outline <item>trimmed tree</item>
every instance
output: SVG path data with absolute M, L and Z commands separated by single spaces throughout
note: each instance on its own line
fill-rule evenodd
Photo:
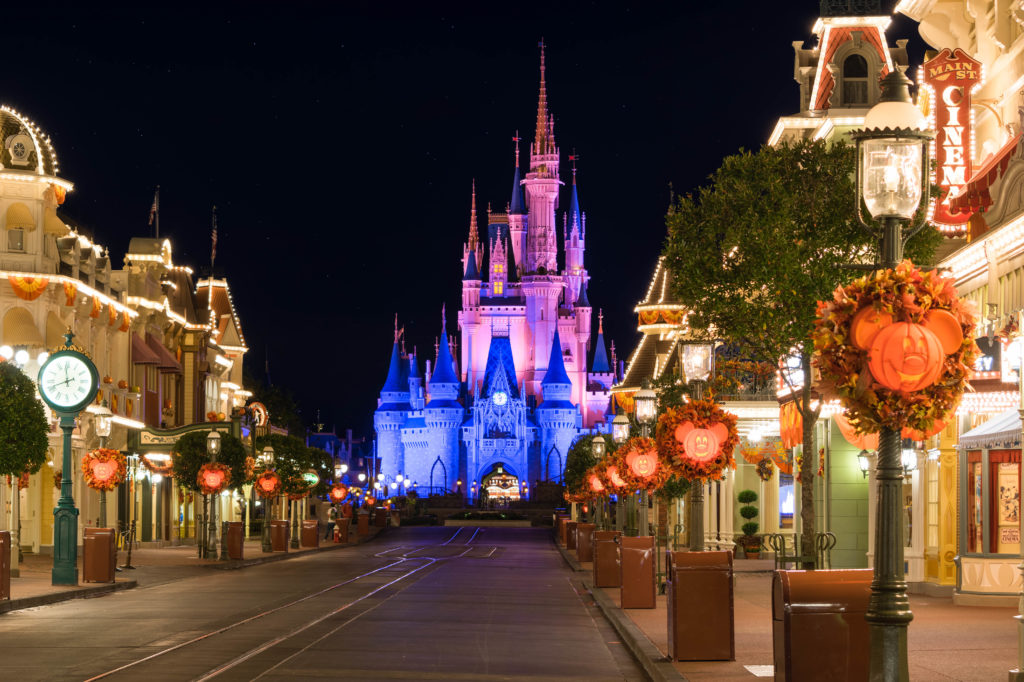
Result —
M 810 339 L 818 300 L 828 300 L 836 286 L 852 278 L 850 264 L 875 262 L 878 244 L 859 225 L 855 214 L 854 149 L 841 141 L 804 142 L 731 155 L 695 195 L 676 197 L 667 214 L 668 235 L 664 250 L 677 298 L 691 311 L 687 322 L 696 335 L 702 334 L 739 345 L 750 360 L 775 365 L 783 358 L 798 359 L 804 377 L 811 376 L 813 343 Z M 810 406 L 817 397 L 809 381 L 787 375 L 803 420 L 802 486 L 801 491 L 802 555 L 814 555 L 815 517 L 812 480 L 818 468 L 813 426 L 821 410 Z M 942 237 L 931 225 L 908 243 L 905 256 L 917 262 L 928 262 Z
M 0 361 L 0 474 L 10 476 L 12 480 L 14 524 L 12 542 L 12 562 L 15 568 L 20 560 L 20 511 L 18 487 L 18 480 L 23 473 L 37 473 L 46 460 L 48 425 L 42 403 L 38 400 L 35 383 L 17 367 L 9 362 Z

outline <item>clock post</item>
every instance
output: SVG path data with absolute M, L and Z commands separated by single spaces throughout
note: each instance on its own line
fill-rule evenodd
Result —
M 52 585 L 78 585 L 77 550 L 78 522 L 79 511 L 75 506 L 73 497 L 72 454 L 71 441 L 77 415 L 88 405 L 94 401 L 98 391 L 99 377 L 96 367 L 84 350 L 72 344 L 73 332 L 68 328 L 64 345 L 56 349 L 40 368 L 38 380 L 39 393 L 43 399 L 58 416 L 62 435 L 62 469 L 61 494 L 54 512 L 54 562 L 52 570 Z

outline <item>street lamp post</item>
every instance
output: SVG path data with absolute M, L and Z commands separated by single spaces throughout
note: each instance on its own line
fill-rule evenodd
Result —
M 272 552 L 272 547 L 269 526 L 272 508 L 269 497 L 264 499 L 264 516 L 261 537 L 261 550 L 266 553 Z M 262 451 L 259 457 L 259 460 L 264 470 L 272 470 L 275 461 L 274 448 L 268 444 Z
M 598 462 L 604 459 L 606 452 L 606 443 L 603 437 L 599 434 L 594 436 L 591 442 L 591 452 L 594 459 Z M 605 528 L 607 521 L 607 515 L 602 512 L 601 523 L 601 530 Z
M 132 550 L 135 543 L 137 520 L 137 513 L 138 507 L 136 497 L 137 489 L 138 467 L 140 456 L 134 453 L 128 456 L 129 464 L 130 486 L 129 485 L 130 495 L 129 501 L 132 514 L 132 518 L 127 540 L 128 547 L 127 551 L 126 562 L 121 568 L 134 570 L 136 568 L 131 564 Z
M 628 529 L 630 523 L 629 519 L 633 497 L 632 493 L 618 496 L 620 497 L 616 512 L 616 530 L 622 532 Z M 612 422 L 612 439 L 617 445 L 621 445 L 629 438 L 630 425 L 629 420 L 620 410 L 616 415 Z
M 634 398 L 636 417 L 641 427 L 641 436 L 649 439 L 651 428 L 657 417 L 657 395 L 650 387 L 650 381 L 645 379 L 640 390 L 635 394 Z M 645 488 L 640 494 L 640 513 L 638 535 L 647 536 L 649 531 L 648 493 Z
M 94 409 L 94 428 L 96 433 L 99 438 L 99 447 L 104 448 L 112 429 L 113 414 L 107 406 L 106 400 L 104 400 L 99 408 Z M 100 489 L 100 514 L 99 525 L 102 529 L 107 527 L 107 516 L 106 493 L 106 489 Z
M 707 380 L 714 370 L 714 343 L 691 343 L 682 346 L 683 357 L 682 366 L 692 400 L 703 400 Z M 690 510 L 689 551 L 705 551 L 704 514 L 704 483 L 699 480 L 693 480 L 688 491 Z
M 913 105 L 909 93 L 910 80 L 897 69 L 883 79 L 880 101 L 865 115 L 864 130 L 852 133 L 857 149 L 856 175 L 857 193 L 855 199 L 858 219 L 863 227 L 875 236 L 879 236 L 875 228 L 863 221 L 862 201 L 874 220 L 881 223 L 881 268 L 893 268 L 901 261 L 905 242 L 925 226 L 926 214 L 918 210 L 928 193 L 928 141 L 933 137 L 920 110 Z M 909 680 L 907 652 L 907 628 L 912 619 L 905 578 L 901 519 L 903 474 L 900 431 L 882 427 L 876 464 L 877 494 L 874 572 L 866 618 L 870 626 L 871 647 L 870 676 L 873 680 Z M 916 212 L 918 217 L 906 232 L 903 223 L 914 218 Z
M 208 527 L 207 540 L 205 548 L 204 559 L 212 555 L 215 559 L 217 555 L 216 514 L 216 495 L 209 495 Z M 206 441 L 207 452 L 211 462 L 216 462 L 219 453 L 221 448 L 221 436 L 217 431 L 213 430 L 208 433 Z

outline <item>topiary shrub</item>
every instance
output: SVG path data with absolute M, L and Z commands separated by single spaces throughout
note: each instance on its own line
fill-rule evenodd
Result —
M 745 504 L 750 504 L 758 500 L 758 496 L 756 492 L 752 490 L 743 490 L 738 494 L 737 499 L 740 503 Z
M 758 508 L 753 506 L 742 506 L 739 511 L 742 518 L 749 520 L 758 516 Z

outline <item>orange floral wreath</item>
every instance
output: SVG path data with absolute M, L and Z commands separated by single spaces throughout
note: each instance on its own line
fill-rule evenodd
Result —
M 206 495 L 211 495 L 218 494 L 227 488 L 231 481 L 231 469 L 227 465 L 216 462 L 205 464 L 200 468 L 197 477 L 197 483 L 201 492 Z
M 837 287 L 830 301 L 819 302 L 813 339 L 823 383 L 832 385 L 846 410 L 845 416 L 856 425 L 855 433 L 875 433 L 886 427 L 899 431 L 906 427 L 928 434 L 936 433 L 936 424 L 943 423 L 958 404 L 971 375 L 971 368 L 979 351 L 974 341 L 975 313 L 972 303 L 959 299 L 953 278 L 939 276 L 938 272 L 923 272 L 909 261 L 904 261 L 896 267 L 860 278 L 845 286 Z M 879 319 L 921 325 L 928 322 L 929 313 L 950 321 L 951 333 L 959 324 L 962 340 L 953 352 L 942 354 L 940 373 L 933 383 L 917 390 L 894 390 L 879 383 L 869 368 L 869 351 L 863 349 L 864 341 L 857 346 L 854 331 L 878 324 Z M 863 324 L 871 315 L 876 319 L 872 322 Z
M 618 474 L 625 484 L 624 491 L 644 491 L 653 492 L 661 488 L 672 476 L 675 472 L 673 462 L 662 454 L 654 438 L 634 437 L 628 440 L 617 449 L 615 454 L 619 460 L 618 469 Z M 646 477 L 637 474 L 632 465 L 635 457 L 644 455 L 652 457 L 656 463 L 653 473 Z
M 117 485 L 124 481 L 127 473 L 127 461 L 125 456 L 117 450 L 105 448 L 99 448 L 89 452 L 82 457 L 81 464 L 85 483 L 93 489 L 111 491 L 115 489 Z
M 259 475 L 255 480 L 255 490 L 261 497 L 268 498 L 277 496 L 281 492 L 282 482 L 280 477 L 276 472 L 268 471 Z
M 713 400 L 699 400 L 686 403 L 679 407 L 666 409 L 659 418 L 656 433 L 657 447 L 662 456 L 673 463 L 676 474 L 689 481 L 701 480 L 703 482 L 722 479 L 727 468 L 737 468 L 732 453 L 740 441 L 736 426 L 737 417 L 725 411 Z M 717 453 L 714 457 L 698 461 L 687 455 L 684 446 L 677 436 L 677 429 L 684 428 L 687 422 L 697 429 L 709 429 L 719 424 L 725 427 L 725 438 L 719 442 Z

